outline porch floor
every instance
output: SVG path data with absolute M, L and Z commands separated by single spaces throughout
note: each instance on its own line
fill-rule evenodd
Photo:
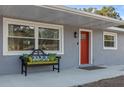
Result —
M 0 87 L 62 87 L 71 86 L 80 85 L 95 81 L 102 79 L 104 79 L 114 77 L 121 75 L 124 75 L 124 65 L 117 65 L 115 66 L 106 66 L 105 65 L 106 69 L 102 69 L 94 70 L 90 71 L 77 68 L 73 68 L 61 70 L 60 73 L 57 73 L 57 71 L 48 71 L 32 73 L 28 73 L 28 75 L 26 78 L 25 76 L 20 74 L 8 75 L 0 75 Z

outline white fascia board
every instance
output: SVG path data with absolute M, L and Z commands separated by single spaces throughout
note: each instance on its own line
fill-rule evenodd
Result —
M 115 23 L 119 25 L 120 25 L 124 24 L 124 21 L 122 20 L 120 20 L 108 17 L 99 15 L 98 14 L 90 13 L 78 10 L 68 7 L 61 5 L 37 5 L 37 6 L 51 9 L 55 10 L 62 11 L 70 13 L 75 14 L 82 16 L 84 16 L 94 18 L 96 19 L 105 21 Z
M 114 27 L 108 27 L 107 29 L 116 31 L 120 31 L 124 32 L 124 28 Z

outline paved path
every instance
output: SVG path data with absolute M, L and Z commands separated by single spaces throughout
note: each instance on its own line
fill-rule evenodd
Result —
M 115 66 L 108 66 L 107 69 L 102 69 L 89 71 L 76 68 L 74 68 L 62 70 L 60 71 L 62 72 L 58 73 L 56 71 L 52 72 L 54 71 L 47 71 L 35 73 L 29 73 L 27 77 L 24 77 L 26 76 L 20 74 L 8 75 L 0 75 L 0 87 L 27 87 L 25 86 L 30 87 L 62 87 L 78 85 L 87 83 L 95 81 L 102 79 L 109 78 L 121 75 L 124 75 L 124 65 L 119 65 Z

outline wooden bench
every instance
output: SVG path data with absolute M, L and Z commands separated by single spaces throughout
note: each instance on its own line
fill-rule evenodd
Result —
M 52 65 L 53 67 L 53 71 L 56 70 L 58 70 L 59 73 L 60 69 L 60 62 L 59 64 L 60 60 L 61 57 L 60 56 L 56 56 L 55 54 L 46 54 L 40 49 L 35 49 L 31 54 L 27 55 L 28 54 L 24 55 L 23 55 L 19 57 L 21 61 L 21 73 L 22 75 L 24 71 L 26 77 L 27 75 L 27 71 L 29 66 L 33 66 L 46 65 Z M 52 56 L 53 55 L 55 56 L 55 58 L 53 61 Z M 31 61 L 34 60 L 31 58 L 35 57 L 35 61 Z M 47 60 L 45 59 L 44 58 L 44 57 L 48 57 Z M 57 67 L 54 66 L 57 65 Z M 51 61 L 50 59 L 51 56 Z

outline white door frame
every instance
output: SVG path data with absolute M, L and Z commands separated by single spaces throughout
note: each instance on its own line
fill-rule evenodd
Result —
M 83 32 L 89 32 L 90 34 L 90 49 L 89 47 L 90 51 L 89 58 L 90 60 L 89 61 L 89 65 L 92 64 L 93 64 L 93 31 L 88 29 L 81 29 L 80 27 L 79 31 L 79 65 L 81 65 L 83 64 L 80 64 L 81 62 L 80 58 L 81 54 L 80 52 L 81 48 L 80 44 L 81 45 L 80 43 L 81 35 L 80 33 Z M 84 65 L 88 65 L 88 64 L 84 64 Z

